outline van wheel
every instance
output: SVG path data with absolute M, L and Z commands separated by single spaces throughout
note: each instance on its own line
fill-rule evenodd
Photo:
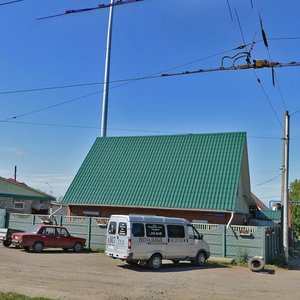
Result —
M 201 266 L 205 265 L 206 261 L 206 254 L 204 252 L 200 252 L 197 256 L 195 261 L 196 265 Z
M 161 255 L 157 254 L 154 254 L 150 259 L 148 262 L 148 267 L 153 270 L 158 270 L 162 265 L 162 259 Z
M 181 261 L 179 260 L 173 260 L 171 261 L 175 264 L 177 264 Z

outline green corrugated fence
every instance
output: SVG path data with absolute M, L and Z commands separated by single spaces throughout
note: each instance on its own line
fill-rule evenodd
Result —
M 281 246 L 280 227 L 274 227 L 237 226 L 233 225 L 226 229 L 226 225 L 197 223 L 193 223 L 199 232 L 203 234 L 204 238 L 209 244 L 212 256 L 221 257 L 227 257 L 232 258 L 238 261 L 246 259 L 255 256 L 262 256 L 265 260 L 267 264 L 280 253 Z M 78 236 L 86 238 L 86 247 L 94 250 L 105 247 L 107 218 L 78 216 L 53 216 L 52 220 L 54 224 L 58 225 L 65 226 L 72 235 Z M 47 217 L 43 215 L 10 214 L 9 219 L 9 228 L 21 230 L 26 230 L 31 226 L 35 224 L 43 223 Z

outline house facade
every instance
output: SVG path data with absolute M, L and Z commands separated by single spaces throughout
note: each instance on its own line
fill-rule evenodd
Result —
M 27 186 L 25 183 L 21 183 L 12 179 L 7 179 L 3 177 L 0 177 L 0 209 L 5 209 L 7 213 L 43 214 L 48 214 L 51 206 L 51 201 L 55 201 L 56 198 L 31 187 Z
M 66 193 L 62 202 L 68 206 L 68 215 L 83 215 L 107 217 L 113 214 L 151 214 L 185 218 L 191 221 L 197 221 L 221 224 L 247 224 L 250 214 L 250 209 L 256 206 L 251 194 L 246 135 L 245 131 L 235 133 L 197 134 L 179 135 L 128 137 L 113 137 L 97 138 Z

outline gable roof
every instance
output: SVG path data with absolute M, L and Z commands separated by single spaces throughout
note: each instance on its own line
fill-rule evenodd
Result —
M 199 134 L 158 136 L 126 137 L 111 137 L 97 138 L 66 193 L 63 199 L 63 203 L 82 205 L 94 205 L 117 206 L 158 208 L 216 210 L 234 211 L 236 206 L 236 200 L 244 148 L 246 144 L 246 132 L 236 133 Z
M 2 197 L 20 199 L 27 200 L 25 199 L 32 200 L 48 201 L 52 201 L 56 200 L 56 198 L 52 196 L 42 192 L 38 190 L 28 186 L 24 183 L 5 178 L 0 176 L 0 197 Z

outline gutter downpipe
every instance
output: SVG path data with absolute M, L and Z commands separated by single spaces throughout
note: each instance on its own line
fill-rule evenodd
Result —
M 227 229 L 229 228 L 234 216 L 234 212 L 231 212 L 231 216 L 229 221 L 226 226 L 226 230 Z

